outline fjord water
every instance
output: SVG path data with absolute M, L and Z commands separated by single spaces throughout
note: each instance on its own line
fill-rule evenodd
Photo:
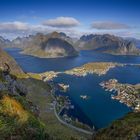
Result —
M 117 67 L 110 70 L 107 74 L 102 76 L 98 76 L 95 74 L 92 75 L 90 74 L 85 77 L 77 77 L 64 74 L 60 74 L 57 78 L 54 79 L 55 82 L 61 82 L 70 85 L 70 90 L 66 93 L 62 93 L 58 91 L 57 94 L 61 94 L 70 98 L 75 107 L 74 109 L 67 112 L 70 115 L 77 118 L 81 121 L 90 125 L 90 126 L 94 125 L 97 129 L 100 128 L 105 127 L 111 123 L 112 121 L 117 119 L 123 116 L 127 113 L 131 111 L 131 109 L 117 101 L 111 99 L 110 92 L 106 91 L 99 86 L 99 83 L 105 80 L 110 80 L 108 79 L 114 78 L 118 79 L 122 83 L 126 83 L 135 84 L 140 83 L 140 66 L 126 66 L 122 67 Z M 115 56 L 107 54 L 103 54 L 97 53 L 93 51 L 82 51 L 78 57 L 61 58 L 53 59 L 49 59 L 39 58 L 31 56 L 20 54 L 20 49 L 5 49 L 9 54 L 14 57 L 23 70 L 27 72 L 44 72 L 49 70 L 60 71 L 73 68 L 81 65 L 88 62 L 99 61 L 117 62 L 124 63 L 131 63 L 140 64 L 140 56 Z M 88 100 L 82 100 L 79 95 L 86 95 L 90 96 Z
M 13 56 L 18 63 L 22 68 L 24 71 L 29 72 L 34 72 L 39 73 L 41 72 L 53 70 L 54 71 L 61 71 L 73 68 L 84 64 L 90 62 L 101 62 L 99 61 L 112 62 L 129 63 L 140 63 L 140 57 L 138 56 L 116 56 L 108 54 L 99 53 L 89 50 L 91 51 L 81 51 L 78 57 L 57 58 L 52 58 L 48 59 L 44 58 L 39 58 L 27 55 L 22 54 L 18 53 L 20 52 L 20 49 L 14 48 L 7 48 L 9 49 L 4 49 L 12 56 Z

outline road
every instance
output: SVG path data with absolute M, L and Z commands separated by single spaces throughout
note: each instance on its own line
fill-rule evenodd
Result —
M 55 102 L 54 107 L 54 112 L 56 117 L 59 121 L 61 124 L 68 126 L 68 127 L 80 132 L 90 135 L 92 135 L 96 132 L 94 130 L 93 132 L 85 130 L 81 128 L 76 127 L 62 120 L 59 116 L 56 111 L 56 108 L 57 102 Z
M 94 131 L 93 132 L 80 128 L 79 128 L 68 123 L 62 120 L 59 116 L 56 111 L 56 108 L 57 102 L 54 96 L 53 97 L 54 91 L 52 87 L 51 95 L 54 100 L 54 113 L 59 122 L 64 125 L 79 132 L 81 132 L 88 135 L 92 135 L 93 137 L 93 134 L 97 133 Z M 60 115 L 60 112 L 59 113 Z

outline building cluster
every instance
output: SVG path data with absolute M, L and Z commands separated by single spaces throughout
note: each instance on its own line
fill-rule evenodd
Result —
M 120 102 L 125 104 L 130 107 L 131 107 L 137 112 L 139 112 L 140 110 L 140 91 L 139 93 L 140 89 L 139 91 L 140 88 L 136 88 L 136 86 L 134 85 L 127 84 L 123 84 L 119 83 L 116 79 L 110 79 L 109 81 L 105 81 L 99 84 L 107 91 L 114 92 L 118 94 L 116 95 L 117 94 L 112 94 L 111 97 L 113 99 L 119 100 Z

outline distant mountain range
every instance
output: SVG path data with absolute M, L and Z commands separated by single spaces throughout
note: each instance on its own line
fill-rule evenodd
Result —
M 1 35 L 0 37 L 0 47 L 2 48 L 9 47 L 10 43 L 11 44 L 10 40 L 6 39 L 4 39 Z
M 0 47 L 17 47 L 22 49 L 22 53 L 39 57 L 44 58 L 52 58 L 63 57 L 76 56 L 78 55 L 78 51 L 83 50 L 92 50 L 97 51 L 103 53 L 109 53 L 115 55 L 140 55 L 140 49 L 137 47 L 140 42 L 140 41 L 133 38 L 126 38 L 126 39 L 112 35 L 106 34 L 100 35 L 92 34 L 88 35 L 84 35 L 78 40 L 71 38 L 64 33 L 60 32 L 61 33 L 55 32 L 53 32 L 46 35 L 42 34 L 43 33 L 38 33 L 35 35 L 29 35 L 31 36 L 21 38 L 19 37 L 11 41 L 5 39 L 1 37 L 0 38 Z
M 24 38 L 18 38 L 12 41 L 11 45 L 15 47 L 19 47 L 19 46 L 24 50 L 21 52 L 27 54 L 44 58 L 48 58 L 65 57 L 74 56 L 78 55 L 78 53 L 70 43 L 71 42 L 72 44 L 72 42 L 71 38 L 67 37 L 64 33 L 60 33 L 54 32 L 46 35 L 39 33 L 33 36 L 34 35 Z
M 126 40 L 132 41 L 139 49 L 140 47 L 140 40 L 135 38 L 126 38 Z
M 133 41 L 123 39 L 123 38 L 112 35 L 107 34 L 101 35 L 96 35 L 93 34 L 89 35 L 85 36 L 85 35 L 80 38 L 80 39 L 77 43 L 78 49 L 83 50 L 87 49 L 90 50 L 94 50 L 99 52 L 108 53 L 116 55 L 140 55 L 140 49 L 137 48 Z

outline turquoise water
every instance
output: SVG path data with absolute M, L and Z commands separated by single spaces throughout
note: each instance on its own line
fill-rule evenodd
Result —
M 67 112 L 70 115 L 77 118 L 81 121 L 90 125 L 90 126 L 94 125 L 97 129 L 100 128 L 105 127 L 111 123 L 112 121 L 117 119 L 123 116 L 127 113 L 131 111 L 132 110 L 125 105 L 115 100 L 112 100 L 109 92 L 105 91 L 99 85 L 100 82 L 113 78 L 115 78 L 119 80 L 119 82 L 124 83 L 128 83 L 133 84 L 140 83 L 140 67 L 138 66 L 126 66 L 124 67 L 117 67 L 113 69 L 112 69 L 105 75 L 98 77 L 100 76 L 94 75 L 96 74 L 90 75 L 90 74 L 85 77 L 77 77 L 64 74 L 60 74 L 57 78 L 54 79 L 55 82 L 62 82 L 70 85 L 70 90 L 66 93 L 62 93 L 58 92 L 58 94 L 67 95 L 68 95 L 75 107 L 74 110 L 71 110 Z M 93 51 L 82 51 L 78 57 L 65 58 L 53 59 L 43 59 L 35 57 L 19 54 L 20 49 L 7 49 L 7 52 L 13 56 L 23 69 L 24 71 L 29 72 L 43 72 L 48 70 L 61 71 L 75 67 L 83 64 L 88 62 L 97 61 L 103 61 L 127 63 L 140 63 L 140 57 L 136 56 L 116 56 L 105 54 L 96 53 Z M 80 97 L 81 94 L 85 94 L 91 97 L 87 100 L 82 100 Z

